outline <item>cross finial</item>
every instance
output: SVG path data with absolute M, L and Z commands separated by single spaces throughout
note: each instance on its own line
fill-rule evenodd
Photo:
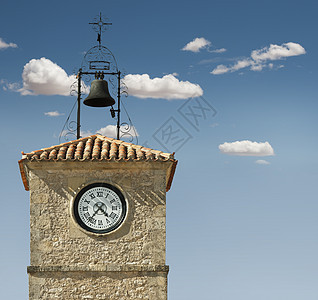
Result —
M 100 11 L 99 21 L 96 17 L 95 20 L 97 22 L 93 22 L 89 23 L 89 24 L 93 25 L 93 29 L 97 32 L 98 36 L 97 40 L 99 43 L 99 47 L 101 44 L 101 33 L 105 31 L 107 27 L 105 26 L 110 25 L 112 25 L 112 23 L 108 23 L 103 21 L 101 12 Z

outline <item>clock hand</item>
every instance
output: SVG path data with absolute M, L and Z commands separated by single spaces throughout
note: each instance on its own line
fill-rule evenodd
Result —
M 101 209 L 103 208 L 101 206 L 99 210 L 107 217 L 108 217 L 108 215 L 105 210 Z
M 101 207 L 97 201 L 95 204 L 94 207 L 96 204 L 97 208 L 96 210 L 93 214 L 92 217 L 94 217 L 98 212 L 101 208 Z M 94 209 L 94 208 L 93 206 L 93 211 Z
M 92 216 L 93 218 L 100 210 L 107 218 L 108 216 L 108 215 L 104 209 L 102 207 L 105 205 L 106 208 L 106 205 L 104 203 L 100 202 L 98 202 L 94 204 L 98 207 L 97 209 Z
M 93 214 L 92 217 L 94 217 L 97 213 L 99 210 L 98 208 Z

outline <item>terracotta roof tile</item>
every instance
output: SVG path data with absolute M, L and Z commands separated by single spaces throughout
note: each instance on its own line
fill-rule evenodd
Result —
M 174 155 L 136 145 L 119 140 L 117 140 L 99 135 L 92 135 L 92 136 L 50 147 L 24 154 L 23 160 L 34 161 L 53 161 L 76 160 L 82 161 L 85 160 L 114 160 L 118 161 L 123 160 L 134 160 L 139 161 L 143 160 L 146 161 L 150 160 L 161 161 L 174 160 Z
M 76 146 L 73 144 L 71 144 L 68 148 L 66 154 L 66 159 L 69 160 L 73 159 L 74 157 L 75 150 Z
M 166 153 L 119 140 L 106 137 L 98 134 L 50 147 L 28 153 L 22 153 L 23 157 L 19 162 L 23 182 L 27 190 L 28 189 L 22 163 L 25 161 L 100 161 L 171 161 L 175 163 L 170 174 L 171 177 L 168 184 L 167 189 L 169 189 L 171 184 L 175 167 L 177 162 L 174 158 L 174 154 Z
M 109 153 L 110 143 L 104 140 L 102 144 L 102 146 L 101 157 L 99 158 L 103 159 L 107 159 L 109 155 Z

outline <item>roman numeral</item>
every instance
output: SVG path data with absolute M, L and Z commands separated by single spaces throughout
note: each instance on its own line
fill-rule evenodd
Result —
M 111 202 L 109 203 L 113 203 L 117 200 L 113 199 L 109 201 Z
M 83 206 L 83 211 L 88 211 L 88 206 Z
M 96 219 L 92 218 L 94 217 L 89 217 L 88 220 L 89 222 L 95 225 L 96 223 Z
M 112 212 L 110 215 L 111 218 L 114 219 L 116 218 L 114 217 L 118 216 L 116 214 Z
M 95 195 L 92 193 L 88 195 L 92 198 L 90 199 L 93 199 L 95 198 Z
M 88 205 L 90 202 L 90 200 L 85 199 L 84 202 L 86 202 Z
M 117 210 L 119 208 L 116 206 L 112 206 L 112 210 Z
M 98 225 L 103 225 L 103 224 L 102 220 L 98 220 Z
M 99 191 L 97 191 L 97 197 L 103 197 L 103 192 Z
M 90 218 L 90 216 L 89 212 L 88 212 L 84 214 L 84 217 L 88 219 Z

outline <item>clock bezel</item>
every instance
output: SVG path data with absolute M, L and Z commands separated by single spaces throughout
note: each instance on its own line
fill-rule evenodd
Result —
M 86 233 L 98 235 L 106 235 L 118 230 L 124 222 L 127 215 L 127 203 L 125 198 L 123 194 L 120 189 L 113 185 L 108 183 L 102 182 L 95 182 L 84 186 L 79 191 L 73 199 L 71 207 L 71 210 L 73 218 L 80 229 L 85 231 Z M 105 187 L 115 192 L 118 196 L 122 205 L 122 213 L 119 220 L 112 226 L 106 229 L 99 230 L 90 227 L 85 224 L 80 217 L 78 211 L 78 205 L 81 198 L 84 193 L 91 189 L 96 187 Z

